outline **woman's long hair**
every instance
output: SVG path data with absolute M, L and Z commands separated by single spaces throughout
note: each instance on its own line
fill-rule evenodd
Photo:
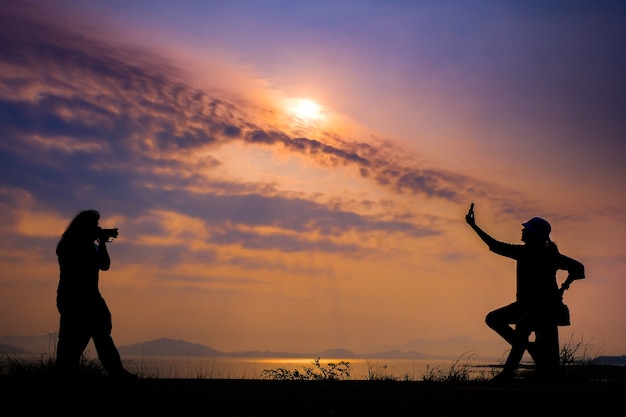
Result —
M 58 246 L 65 243 L 73 243 L 88 240 L 93 236 L 95 227 L 97 227 L 100 217 L 100 213 L 96 210 L 91 209 L 89 210 L 80 211 L 72 220 L 62 235 Z

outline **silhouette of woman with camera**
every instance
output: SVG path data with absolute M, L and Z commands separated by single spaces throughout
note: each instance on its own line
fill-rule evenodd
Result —
M 541 328 L 551 328 L 557 331 L 559 308 L 563 306 L 562 295 L 572 282 L 585 277 L 584 267 L 582 263 L 560 253 L 555 243 L 550 240 L 551 226 L 545 219 L 538 217 L 532 218 L 523 224 L 521 239 L 524 244 L 511 244 L 498 241 L 482 230 L 475 222 L 474 203 L 472 203 L 466 217 L 466 221 L 493 253 L 517 260 L 516 276 L 517 282 L 516 302 L 490 312 L 486 317 L 486 324 L 512 346 L 501 373 L 493 379 L 500 381 L 513 380 L 517 369 L 525 351 L 527 349 L 537 364 L 537 358 L 542 353 L 533 351 L 535 346 L 529 342 L 530 333 Z M 558 270 L 568 271 L 568 276 L 559 289 L 556 276 Z M 556 365 L 558 368 L 558 331 L 556 335 Z
M 101 214 L 95 210 L 86 210 L 78 213 L 70 223 L 57 245 L 56 252 L 60 269 L 60 277 L 57 290 L 56 302 L 60 317 L 60 323 L 56 355 L 57 372 L 62 376 L 75 376 L 79 374 L 81 357 L 91 338 L 94 343 L 98 357 L 103 367 L 110 376 L 122 378 L 136 378 L 135 375 L 124 369 L 120 356 L 111 336 L 112 325 L 111 314 L 99 290 L 99 271 L 109 271 L 111 262 L 106 245 L 108 238 L 117 236 L 117 229 L 102 229 L 98 224 Z

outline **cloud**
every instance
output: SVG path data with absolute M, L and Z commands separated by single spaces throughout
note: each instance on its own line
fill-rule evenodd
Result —
M 144 51 L 140 53 L 118 45 L 108 43 L 43 22 L 31 22 L 25 17 L 14 20 L 4 17 L 1 31 L 3 71 L 1 101 L 3 149 L 31 154 L 30 148 L 48 149 L 52 154 L 79 164 L 86 169 L 98 169 L 102 166 L 147 166 L 158 161 L 161 166 L 189 163 L 189 154 L 237 141 L 260 146 L 280 147 L 284 150 L 307 158 L 323 166 L 355 166 L 363 178 L 394 191 L 458 201 L 465 178 L 444 172 L 399 164 L 391 153 L 378 151 L 377 144 L 337 139 L 325 142 L 319 138 L 291 137 L 287 132 L 260 125 L 255 120 L 253 103 L 236 102 L 196 88 L 184 81 L 184 74 L 159 56 Z M 80 154 L 80 158 L 71 158 L 75 154 Z
M 314 252 L 352 257 L 379 256 L 394 248 L 379 245 L 382 236 L 397 236 L 403 239 L 417 239 L 442 235 L 442 223 L 412 214 L 412 202 L 429 200 L 455 205 L 469 201 L 468 194 L 478 198 L 497 188 L 450 170 L 437 169 L 419 162 L 393 142 L 372 137 L 355 139 L 332 130 L 310 129 L 306 136 L 293 134 L 295 128 L 285 123 L 287 116 L 279 114 L 279 108 L 264 101 L 254 101 L 254 94 L 245 97 L 201 83 L 158 53 L 94 37 L 70 25 L 56 24 L 36 13 L 0 14 L 0 64 L 3 70 L 0 82 L 0 160 L 10 176 L 3 179 L 4 186 L 26 191 L 35 204 L 43 203 L 50 216 L 59 218 L 85 208 L 96 207 L 114 217 L 124 236 L 135 242 L 133 250 L 162 267 L 211 259 L 227 263 L 243 257 L 222 248 L 238 248 L 244 251 L 276 251 L 289 254 Z M 314 192 L 285 187 L 285 177 L 304 175 L 293 171 L 274 181 L 271 175 L 254 176 L 243 171 L 263 172 L 264 160 L 257 155 L 254 166 L 243 166 L 240 171 L 230 165 L 228 152 L 268 152 L 300 161 L 298 167 L 339 173 L 338 190 L 357 184 L 370 195 L 330 191 Z M 498 190 L 500 205 L 505 208 L 510 190 Z

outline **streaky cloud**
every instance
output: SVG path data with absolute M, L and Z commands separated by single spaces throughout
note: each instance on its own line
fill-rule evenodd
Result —
M 254 119 L 251 104 L 220 97 L 219 93 L 200 90 L 185 82 L 184 72 L 152 52 L 135 50 L 91 37 L 28 15 L 15 19 L 3 14 L 0 18 L 2 23 L 0 56 L 5 69 L 1 82 L 3 116 L 8 123 L 3 123 L 4 148 L 12 148 L 14 142 L 29 142 L 35 134 L 51 138 L 72 137 L 84 142 L 107 143 L 120 164 L 139 155 L 156 160 L 174 159 L 176 153 L 191 152 L 238 140 L 261 146 L 277 146 L 328 167 L 355 166 L 362 177 L 397 193 L 406 193 L 459 202 L 467 178 L 399 163 L 401 150 L 388 147 L 383 151 L 372 144 L 338 138 L 331 143 L 318 138 L 291 137 L 286 132 L 259 125 Z

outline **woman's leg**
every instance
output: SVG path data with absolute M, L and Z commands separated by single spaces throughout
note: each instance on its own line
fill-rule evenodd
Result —
M 548 321 L 538 325 L 535 331 L 535 347 L 537 351 L 537 358 L 533 357 L 537 371 L 543 377 L 553 377 L 558 375 L 560 364 L 560 352 L 558 328 L 556 324 L 550 321 Z
M 61 314 L 59 332 L 56 353 L 56 365 L 57 373 L 61 376 L 75 376 L 79 374 L 81 357 L 89 342 L 90 335 L 81 314 L 76 312 L 77 316 L 71 313 Z
M 538 313 L 536 309 L 529 309 L 520 316 L 515 325 L 513 340 L 512 346 L 504 366 L 503 371 L 504 374 L 512 376 L 519 365 L 524 353 L 527 349 L 529 344 L 529 338 L 531 333 L 536 327 Z
M 112 326 L 112 321 L 111 314 L 103 298 L 98 304 L 97 308 L 94 312 L 94 331 L 93 338 L 98 357 L 102 365 L 109 375 L 117 377 L 134 377 L 134 375 L 124 369 L 120 355 L 111 336 Z

